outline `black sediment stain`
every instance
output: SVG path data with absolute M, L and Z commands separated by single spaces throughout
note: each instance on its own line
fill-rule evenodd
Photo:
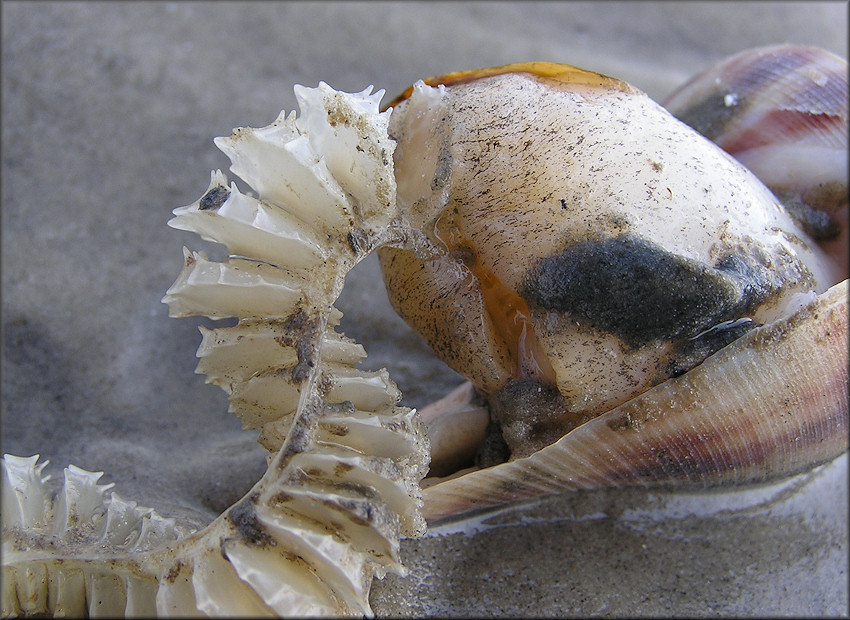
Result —
M 302 308 L 283 321 L 283 334 L 277 338 L 280 343 L 294 348 L 299 362 L 291 369 L 291 377 L 293 382 L 300 383 L 307 379 L 311 371 L 315 367 L 317 355 L 319 335 L 319 319 L 310 317 Z
M 829 241 L 837 238 L 841 231 L 841 226 L 830 214 L 806 204 L 799 196 L 793 193 L 778 193 L 777 197 L 783 204 L 787 211 L 797 222 L 809 236 L 816 241 Z
M 257 517 L 254 506 L 257 496 L 253 495 L 244 499 L 231 508 L 227 514 L 228 520 L 233 524 L 244 539 L 253 546 L 262 547 L 273 543 L 273 540 Z
M 733 278 L 721 269 L 712 269 L 695 261 L 676 255 L 649 241 L 628 234 L 609 239 L 580 242 L 542 259 L 532 269 L 527 279 L 523 296 L 535 305 L 549 311 L 568 313 L 577 320 L 594 328 L 617 335 L 629 346 L 638 347 L 656 340 L 670 340 L 694 334 L 723 320 L 741 304 L 741 293 Z M 725 271 L 744 271 L 742 265 L 729 263 Z
M 693 103 L 676 114 L 677 118 L 707 138 L 713 140 L 724 133 L 729 122 L 737 115 L 741 113 L 741 109 L 745 102 L 738 100 L 735 105 L 727 105 L 726 97 L 731 95 L 731 91 L 724 89 L 718 89 L 708 96 Z
M 347 242 L 352 253 L 358 256 L 367 252 L 371 249 L 371 245 L 368 233 L 358 228 L 352 228 L 347 237 Z
M 531 452 L 556 441 L 569 431 L 588 421 L 592 417 L 584 412 L 571 412 L 565 399 L 556 386 L 531 378 L 510 381 L 487 398 L 493 422 L 483 445 L 476 457 L 476 465 L 487 466 L 506 460 L 505 451 L 513 458 L 526 456 Z
M 802 282 L 811 284 L 812 274 L 799 264 L 799 260 L 787 257 L 766 255 L 762 247 L 754 247 L 731 254 L 717 261 L 714 266 L 717 271 L 726 275 L 736 282 L 740 288 L 739 301 L 722 320 L 751 315 L 758 307 L 777 294 L 785 287 Z
M 491 421 L 487 426 L 485 439 L 477 451 L 474 457 L 474 464 L 480 468 L 488 468 L 508 461 L 511 455 L 511 451 L 502 433 L 500 425 Z
M 230 190 L 223 186 L 217 186 L 208 190 L 208 191 L 199 201 L 199 210 L 203 211 L 208 210 L 214 210 L 220 208 L 227 200 L 230 194 Z
M 667 376 L 676 377 L 687 372 L 721 349 L 739 338 L 752 329 L 762 326 L 758 323 L 750 320 L 726 327 L 721 325 L 714 329 L 709 330 L 705 333 L 681 342 L 666 370 Z

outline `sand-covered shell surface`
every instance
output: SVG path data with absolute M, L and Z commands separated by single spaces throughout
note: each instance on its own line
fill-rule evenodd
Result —
M 232 168 L 257 194 L 244 194 L 220 172 L 213 172 L 209 188 L 196 203 L 176 210 L 171 224 L 228 246 L 229 259 L 215 263 L 199 252 L 184 251 L 184 269 L 164 299 L 174 316 L 238 317 L 236 326 L 204 331 L 199 370 L 230 394 L 232 408 L 247 428 L 262 429 L 261 442 L 271 450 L 266 473 L 245 496 L 201 531 L 191 531 L 98 485 L 100 474 L 69 467 L 55 497 L 36 458 L 5 457 L 2 462 L 3 524 L 3 615 L 116 616 L 205 614 L 230 616 L 371 614 L 368 596 L 373 577 L 403 570 L 398 557 L 399 536 L 423 533 L 419 481 L 427 471 L 427 437 L 414 411 L 397 405 L 401 395 L 385 373 L 356 370 L 363 348 L 334 330 L 341 314 L 333 307 L 347 272 L 387 235 L 387 225 L 395 211 L 395 186 L 391 160 L 394 144 L 386 135 L 387 114 L 378 114 L 379 93 L 344 94 L 321 83 L 317 89 L 295 88 L 302 116 L 282 115 L 269 127 L 239 129 L 216 143 L 232 159 Z

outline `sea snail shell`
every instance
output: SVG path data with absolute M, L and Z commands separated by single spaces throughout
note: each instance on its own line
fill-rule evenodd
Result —
M 846 449 L 846 324 L 845 286 L 823 294 L 847 274 L 817 246 L 753 174 L 636 89 L 614 79 L 570 67 L 532 63 L 440 76 L 415 85 L 394 102 L 389 134 L 398 141 L 395 158 L 400 210 L 412 230 L 402 245 L 378 249 L 392 305 L 446 363 L 469 378 L 486 403 L 491 419 L 487 436 L 477 440 L 476 471 L 426 489 L 426 516 L 431 518 L 569 486 L 664 478 L 716 483 L 726 477 L 742 480 L 800 470 L 800 455 L 783 464 L 765 453 L 786 451 L 786 441 L 800 442 L 804 462 L 822 462 Z M 797 435 L 786 437 L 773 426 L 753 422 L 770 393 L 796 398 Z M 789 349 L 782 358 L 765 345 L 791 330 L 782 323 L 792 315 L 791 323 L 822 334 L 815 349 Z M 820 369 L 814 374 L 770 378 L 772 364 L 787 364 L 799 358 Z M 628 450 L 632 439 L 644 445 L 613 466 L 605 454 Z M 709 405 L 712 394 L 720 390 L 734 394 L 735 404 Z M 826 395 L 825 402 L 808 403 L 809 379 Z M 431 474 L 449 475 L 436 445 Z M 634 430 L 631 440 L 609 429 L 616 427 Z M 747 333 L 722 356 L 718 352 Z

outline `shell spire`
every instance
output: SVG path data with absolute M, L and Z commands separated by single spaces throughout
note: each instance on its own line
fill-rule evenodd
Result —
M 385 371 L 367 372 L 354 367 L 365 354 L 361 346 L 334 330 L 341 315 L 333 306 L 349 270 L 390 235 L 388 223 L 396 217 L 393 142 L 387 135 L 388 112 L 377 112 L 381 92 L 341 93 L 322 83 L 315 89 L 295 87 L 302 116 L 282 114 L 268 127 L 235 129 L 231 136 L 214 141 L 232 160 L 232 169 L 258 196 L 245 195 L 219 171 L 212 172 L 209 188 L 196 203 L 176 209 L 170 225 L 227 246 L 228 258 L 220 263 L 184 248 L 184 268 L 163 299 L 173 316 L 237 317 L 236 326 L 202 330 L 198 371 L 229 394 L 232 409 L 247 428 L 260 430 L 260 442 L 271 451 L 267 472 L 242 499 L 200 531 L 188 532 L 97 484 L 100 474 L 69 467 L 57 499 L 50 499 L 36 458 L 5 457 L 3 464 L 3 615 L 21 614 L 294 615 L 371 615 L 368 596 L 373 577 L 404 570 L 398 558 L 399 537 L 424 533 L 419 482 L 428 469 L 428 440 L 416 412 L 397 405 L 401 395 Z M 92 541 L 84 546 L 61 543 L 72 539 Z

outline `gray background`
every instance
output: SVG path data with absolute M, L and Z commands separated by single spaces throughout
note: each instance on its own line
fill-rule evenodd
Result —
M 386 88 L 387 100 L 419 78 L 451 71 L 529 60 L 565 62 L 621 77 L 658 98 L 710 63 L 747 47 L 780 42 L 815 44 L 847 57 L 847 5 L 843 3 L 618 3 L 392 3 L 48 3 L 2 3 L 2 451 L 50 458 L 55 479 L 67 463 L 105 472 L 122 495 L 197 522 L 208 521 L 241 495 L 264 471 L 263 452 L 227 411 L 225 395 L 193 374 L 200 319 L 170 320 L 160 299 L 181 268 L 181 246 L 205 248 L 194 236 L 165 227 L 172 209 L 195 201 L 207 187 L 210 170 L 229 166 L 211 142 L 236 126 L 264 126 L 295 105 L 292 84 L 315 85 L 320 79 L 341 90 Z M 408 579 L 390 578 L 375 587 L 374 607 L 381 614 L 687 614 L 730 613 L 847 614 L 846 458 L 817 475 L 779 488 L 707 496 L 621 491 L 586 493 L 510 509 L 476 535 L 438 528 L 429 539 L 405 542 L 405 560 L 412 570 Z M 374 258 L 355 269 L 340 301 L 344 333 L 365 343 L 370 367 L 388 366 L 411 406 L 421 406 L 461 380 L 435 360 L 388 307 Z

